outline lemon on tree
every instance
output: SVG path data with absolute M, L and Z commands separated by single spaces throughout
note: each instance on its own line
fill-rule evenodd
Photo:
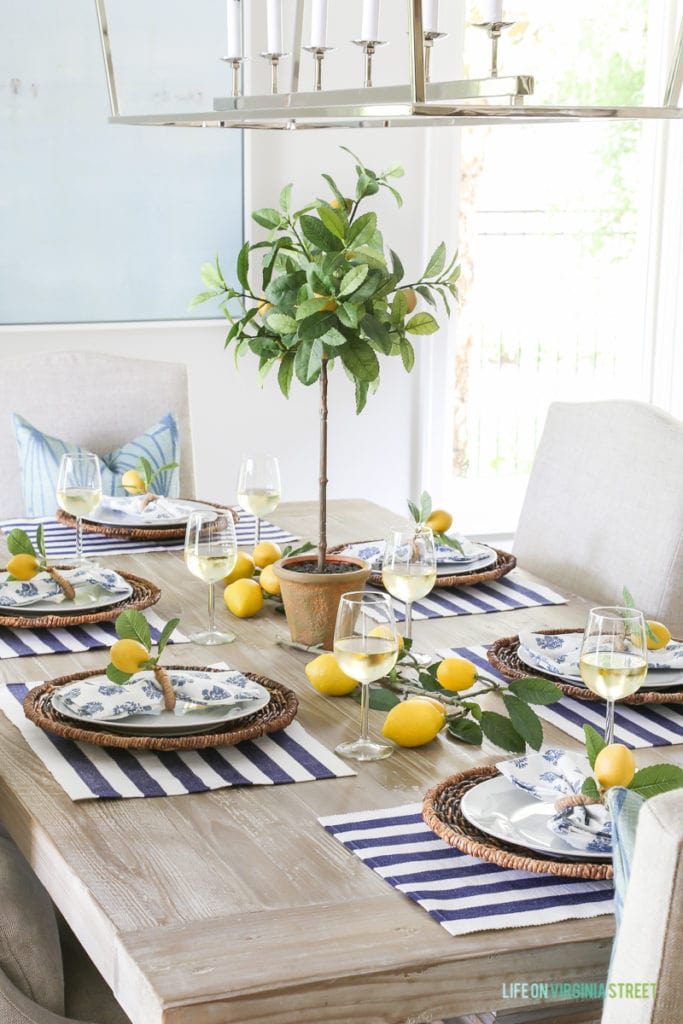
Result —
M 262 569 L 271 564 L 279 560 L 281 556 L 281 548 L 276 544 L 269 541 L 262 541 L 254 547 L 253 554 L 253 559 L 256 566 Z
M 224 584 L 229 584 L 239 579 L 253 577 L 255 570 L 255 564 L 251 555 L 243 552 L 238 552 L 235 565 L 230 573 L 223 578 Z
M 383 736 L 404 747 L 415 747 L 423 745 L 433 740 L 445 724 L 445 713 L 436 706 L 434 701 L 418 697 L 414 697 L 396 704 L 388 713 L 382 729 Z
M 603 790 L 613 786 L 621 786 L 628 787 L 636 773 L 636 765 L 634 756 L 631 750 L 622 744 L 614 743 L 602 748 L 595 758 L 594 769 L 595 778 Z
M 27 553 L 20 553 L 12 556 L 7 563 L 6 569 L 15 580 L 26 581 L 32 579 L 40 570 L 40 563 L 36 557 Z
M 255 580 L 243 578 L 237 580 L 226 587 L 224 593 L 224 599 L 229 612 L 240 618 L 248 618 L 256 614 L 263 607 L 263 593 L 260 586 Z
M 320 655 L 307 664 L 304 671 L 313 688 L 320 693 L 331 696 L 343 696 L 352 692 L 358 685 L 357 681 L 345 674 L 339 666 L 334 655 L 329 652 Z
M 258 581 L 263 591 L 272 596 L 276 596 L 280 595 L 281 591 L 280 583 L 271 564 L 262 569 Z
M 467 659 L 456 657 L 443 659 L 437 668 L 436 673 L 437 680 L 443 688 L 452 691 L 460 691 L 468 689 L 476 682 L 478 675 L 476 666 Z

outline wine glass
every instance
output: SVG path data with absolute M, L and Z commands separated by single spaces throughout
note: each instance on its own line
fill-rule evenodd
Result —
M 192 574 L 209 584 L 208 601 L 208 629 L 191 635 L 190 639 L 196 643 L 206 645 L 213 645 L 229 643 L 235 639 L 235 634 L 222 632 L 216 629 L 214 584 L 232 571 L 237 559 L 237 540 L 232 516 L 212 511 L 194 511 L 189 514 L 185 537 L 184 552 L 186 565 Z
M 255 544 L 259 544 L 261 518 L 274 511 L 279 504 L 281 496 L 280 472 L 277 457 L 261 454 L 242 457 L 239 473 L 237 489 L 237 497 L 240 505 L 255 516 Z
M 596 607 L 590 610 L 580 652 L 580 676 L 588 688 L 606 700 L 606 723 L 604 739 L 606 745 L 613 743 L 615 701 L 634 693 L 642 684 L 647 673 L 647 647 L 646 630 L 643 613 L 632 608 L 618 607 Z
M 400 528 L 391 530 L 386 540 L 382 568 L 382 582 L 389 594 L 405 603 L 405 639 L 412 639 L 412 603 L 427 595 L 433 589 L 436 579 L 436 553 L 432 529 L 421 525 L 407 529 Z M 429 659 L 411 652 L 418 663 Z
M 338 665 L 347 675 L 361 683 L 361 734 L 358 740 L 341 744 L 335 748 L 338 754 L 360 761 L 379 760 L 393 753 L 393 747 L 373 741 L 368 736 L 369 683 L 386 675 L 395 666 L 398 655 L 398 642 L 392 606 L 387 595 L 360 591 L 343 594 L 338 609 L 334 638 L 334 655 Z
M 56 491 L 57 502 L 62 509 L 76 518 L 76 566 L 88 565 L 83 553 L 82 518 L 88 515 L 100 504 L 102 497 L 102 486 L 98 455 L 88 452 L 77 452 L 72 454 L 66 453 L 62 455 L 59 468 Z

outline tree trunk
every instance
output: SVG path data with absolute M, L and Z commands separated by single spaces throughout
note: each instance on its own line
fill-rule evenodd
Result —
M 318 572 L 325 572 L 327 541 L 326 518 L 327 478 L 327 420 L 328 416 L 327 395 L 327 357 L 323 355 L 320 377 L 320 465 L 319 488 L 319 534 L 318 557 Z

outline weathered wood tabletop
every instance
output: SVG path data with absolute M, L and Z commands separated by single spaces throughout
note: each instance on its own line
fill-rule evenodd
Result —
M 4 821 L 135 1024 L 266 1024 L 418 1021 L 497 1007 L 503 982 L 604 979 L 614 927 L 610 916 L 451 938 L 426 912 L 387 884 L 319 826 L 317 816 L 418 801 L 435 781 L 475 764 L 499 761 L 502 753 L 486 743 L 482 749 L 462 746 L 441 738 L 423 748 L 399 750 L 387 760 L 358 766 L 356 777 L 274 786 L 234 788 L 177 797 L 71 802 L 26 745 L 18 730 L 0 715 L 0 818 Z M 330 748 L 358 733 L 358 707 L 352 700 L 322 697 L 310 688 L 303 670 L 309 655 L 275 645 L 275 634 L 287 632 L 284 618 L 271 609 L 250 620 L 233 620 L 220 601 L 219 621 L 239 634 L 229 647 L 170 646 L 164 659 L 171 664 L 208 664 L 218 660 L 280 680 L 299 695 L 299 722 Z M 586 603 L 572 598 L 569 605 L 419 621 L 414 626 L 415 641 L 424 649 L 486 642 L 528 627 L 581 626 Z M 156 581 L 163 591 L 156 609 L 165 619 L 180 613 L 184 630 L 190 631 L 206 621 L 206 585 L 189 575 L 179 551 L 111 557 L 111 563 Z M 366 501 L 339 501 L 329 505 L 329 543 L 381 536 L 398 517 Z M 23 657 L 0 662 L 1 682 L 45 679 L 108 663 L 107 653 L 101 650 L 84 654 Z M 316 536 L 314 503 L 284 504 L 270 519 L 302 537 Z M 546 725 L 546 740 L 570 747 L 575 743 Z M 640 765 L 662 759 L 651 750 L 636 753 Z M 371 711 L 371 729 L 381 725 L 382 715 Z

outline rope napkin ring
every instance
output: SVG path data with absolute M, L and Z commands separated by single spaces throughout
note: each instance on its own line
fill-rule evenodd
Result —
M 158 499 L 159 495 L 148 491 L 144 496 L 141 505 L 141 511 L 148 507 L 152 502 Z
M 56 568 L 51 566 L 46 566 L 44 571 L 48 573 L 59 586 L 61 588 L 67 599 L 74 600 L 76 595 L 75 589 L 70 582 L 66 580 Z
M 582 793 L 568 794 L 560 797 L 555 801 L 554 806 L 557 811 L 560 811 L 570 807 L 576 806 L 598 804 L 603 804 L 602 800 L 594 798 Z
M 170 678 L 166 669 L 158 664 L 156 664 L 153 669 L 154 676 L 162 691 L 166 711 L 173 711 L 176 704 L 176 696 Z

